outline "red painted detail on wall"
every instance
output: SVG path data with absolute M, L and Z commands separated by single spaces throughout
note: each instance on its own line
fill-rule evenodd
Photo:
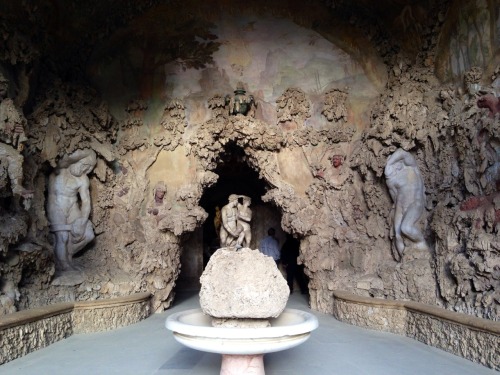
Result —
M 488 108 L 490 112 L 488 116 L 492 118 L 496 115 L 494 114 L 500 113 L 500 98 L 495 97 L 493 94 L 488 94 L 481 96 L 477 101 L 477 106 L 480 108 Z
M 463 211 L 467 211 L 475 209 L 481 206 L 486 200 L 484 197 L 470 197 L 460 204 L 460 210 Z

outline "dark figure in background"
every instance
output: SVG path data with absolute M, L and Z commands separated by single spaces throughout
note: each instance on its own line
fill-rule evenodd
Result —
M 289 287 L 291 293 L 293 293 L 294 285 L 294 280 L 296 279 L 299 286 L 302 294 L 308 294 L 308 289 L 306 277 L 304 273 L 304 265 L 297 265 L 297 259 L 299 255 L 300 242 L 296 239 L 291 236 L 292 235 L 287 235 L 287 238 L 281 249 L 281 260 L 286 271 L 287 277 L 287 283 Z
M 277 266 L 279 266 L 280 260 L 280 253 L 279 242 L 275 236 L 275 228 L 268 228 L 268 235 L 261 240 L 259 248 L 260 252 L 268 256 L 272 257 L 275 262 Z

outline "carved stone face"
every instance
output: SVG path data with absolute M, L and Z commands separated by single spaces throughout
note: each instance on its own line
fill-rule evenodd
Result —
M 163 199 L 166 193 L 167 192 L 163 189 L 156 189 L 155 192 L 155 200 L 158 204 L 159 203 L 163 202 Z
M 232 194 L 228 197 L 228 206 L 231 207 L 236 207 L 238 203 L 238 195 Z
M 343 163 L 343 157 L 340 155 L 334 155 L 331 160 L 331 163 L 334 168 L 336 168 L 340 167 Z

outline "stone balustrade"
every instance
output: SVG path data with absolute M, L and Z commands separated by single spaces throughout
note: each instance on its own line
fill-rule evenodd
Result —
M 0 365 L 44 347 L 75 334 L 110 330 L 135 323 L 149 316 L 151 312 L 150 303 L 151 293 L 138 293 L 130 296 L 109 299 L 79 302 L 66 302 L 43 307 L 26 310 L 0 317 Z
M 447 310 L 439 307 L 411 301 L 398 301 L 365 297 L 339 291 L 334 291 L 333 316 L 340 321 L 363 327 L 390 332 L 406 336 L 494 369 L 500 370 L 500 322 L 493 321 Z

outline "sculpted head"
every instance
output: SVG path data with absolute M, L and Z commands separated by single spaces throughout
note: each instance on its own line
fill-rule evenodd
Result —
M 336 154 L 331 157 L 331 163 L 334 168 L 339 168 L 343 163 L 343 161 L 344 159 L 342 155 Z
M 69 168 L 71 174 L 77 177 L 90 173 L 96 165 L 97 160 L 96 153 L 92 150 L 87 149 L 83 150 L 77 150 L 72 154 L 68 156 L 67 155 L 62 158 L 58 165 L 58 169 Z
M 89 174 L 93 169 L 95 165 L 95 161 L 90 157 L 87 157 L 80 160 L 74 164 L 70 166 L 70 172 L 75 176 L 79 177 L 83 175 Z
M 234 207 L 238 202 L 238 200 L 239 196 L 235 194 L 231 194 L 228 198 L 229 203 L 233 205 Z
M 156 203 L 162 203 L 167 191 L 167 188 L 164 182 L 163 181 L 159 181 L 155 186 L 154 191 L 154 198 Z

